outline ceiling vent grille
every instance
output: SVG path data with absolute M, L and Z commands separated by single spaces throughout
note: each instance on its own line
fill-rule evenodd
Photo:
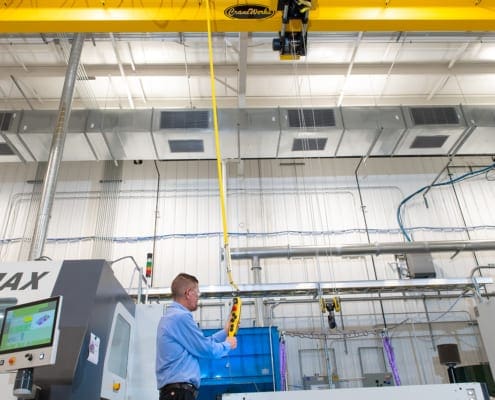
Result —
M 289 127 L 297 128 L 301 128 L 308 127 L 306 128 L 321 127 L 336 127 L 335 114 L 333 109 L 322 109 L 312 110 L 314 109 L 304 110 L 293 109 L 288 111 L 288 117 Z
M 0 155 L 16 155 L 7 143 L 0 143 Z
M 0 113 L 0 131 L 7 131 L 9 128 L 13 115 L 13 113 L 9 113 L 5 112 L 7 113 Z
M 324 150 L 325 146 L 326 146 L 327 138 L 305 138 L 303 139 L 297 138 L 293 140 L 292 151 L 315 151 Z
M 459 124 L 459 117 L 454 107 L 417 107 L 415 108 L 411 108 L 411 114 L 415 125 L 438 125 L 455 124 Z
M 437 148 L 441 148 L 449 137 L 448 135 L 433 135 L 431 136 L 416 136 L 410 147 L 412 149 L 422 149 Z
M 171 153 L 197 153 L 204 152 L 204 145 L 203 140 L 168 140 Z
M 209 111 L 162 111 L 160 115 L 160 129 L 205 129 L 209 128 Z

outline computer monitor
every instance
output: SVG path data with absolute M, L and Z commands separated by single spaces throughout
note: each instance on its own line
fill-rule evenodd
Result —
M 8 307 L 6 307 L 0 334 L 0 372 L 13 371 L 20 369 L 51 365 L 55 363 L 58 344 L 59 331 L 58 326 L 62 301 L 62 297 L 60 296 Z

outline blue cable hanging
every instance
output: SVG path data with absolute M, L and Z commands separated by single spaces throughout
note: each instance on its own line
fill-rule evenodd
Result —
M 449 185 L 457 183 L 462 181 L 479 175 L 487 172 L 495 168 L 495 163 L 488 166 L 462 175 L 454 179 L 450 178 L 449 180 L 443 182 L 437 183 L 431 185 L 425 186 L 403 199 L 399 205 L 397 211 L 396 215 L 399 227 L 403 235 L 409 243 L 412 240 L 404 227 L 402 218 L 403 206 L 411 199 L 428 188 L 432 187 L 436 187 Z

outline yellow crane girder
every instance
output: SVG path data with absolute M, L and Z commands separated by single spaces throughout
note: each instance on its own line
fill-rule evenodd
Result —
M 97 0 L 50 0 L 46 1 L 4 0 L 0 6 L 0 33 L 65 32 L 206 32 L 206 2 L 201 0 Z M 317 32 L 336 31 L 489 31 L 495 29 L 495 0 L 380 0 L 313 0 L 309 21 L 309 31 Z M 211 10 L 212 30 L 216 32 L 277 32 L 281 25 L 281 12 L 277 10 L 277 0 L 257 0 L 240 2 L 236 0 L 211 0 Z

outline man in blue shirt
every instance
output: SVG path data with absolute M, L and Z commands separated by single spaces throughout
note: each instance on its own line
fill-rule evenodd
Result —
M 194 400 L 197 396 L 200 383 L 200 375 L 199 358 L 221 358 L 238 345 L 235 337 L 227 337 L 228 327 L 228 320 L 224 329 L 220 330 L 210 337 L 205 337 L 203 333 L 198 327 L 193 318 L 192 312 L 198 308 L 198 299 L 200 295 L 197 277 L 181 272 L 173 281 L 171 287 L 173 302 L 167 309 L 166 313 L 160 320 L 157 331 L 157 343 L 156 368 L 157 386 L 160 392 L 160 400 Z

